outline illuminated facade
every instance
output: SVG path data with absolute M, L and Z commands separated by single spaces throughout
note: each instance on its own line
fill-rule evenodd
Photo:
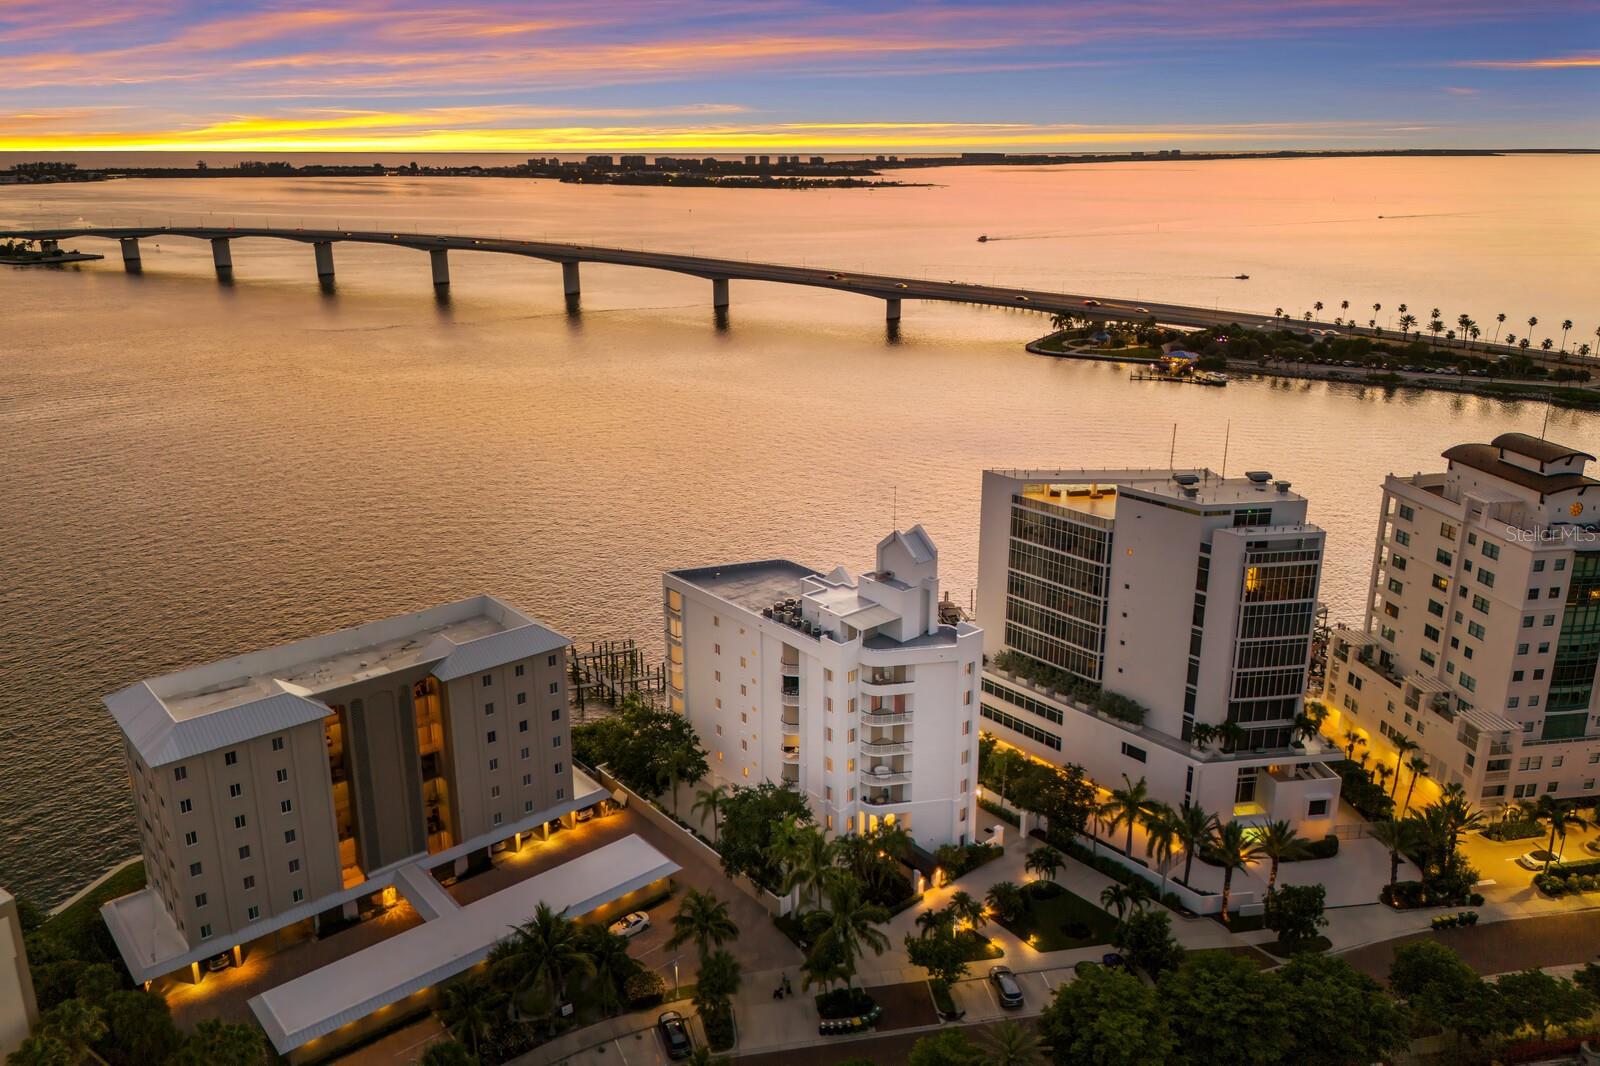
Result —
M 1523 434 L 1507 433 L 1486 444 L 1461 444 L 1444 451 L 1445 471 L 1386 478 L 1364 625 L 1334 630 L 1327 673 L 1326 701 L 1341 716 L 1340 727 L 1363 734 L 1376 765 L 1393 765 L 1406 740 L 1419 746 L 1404 758 L 1423 757 L 1435 787 L 1460 783 L 1472 801 L 1490 808 L 1547 794 L 1565 798 L 1593 798 L 1600 778 L 1600 711 L 1595 694 L 1600 658 L 1600 483 L 1584 472 L 1593 456 Z
M 936 548 L 920 526 L 887 536 L 877 547 L 875 570 L 854 580 L 841 566 L 827 575 L 783 559 L 676 571 L 663 575 L 670 706 L 689 717 L 707 750 L 713 779 L 735 786 L 781 781 L 805 794 L 821 826 L 835 833 L 867 830 L 886 821 L 901 824 L 926 848 L 970 841 L 977 782 L 977 700 L 983 632 L 963 620 L 941 618 Z
M 1307 837 L 1330 833 L 1337 807 L 1339 779 L 1323 764 L 1338 754 L 1299 729 L 1316 617 L 1324 534 L 1306 522 L 1306 500 L 1263 472 L 1225 480 L 1207 471 L 1158 470 L 992 470 L 984 473 L 977 618 L 986 626 L 982 726 L 998 738 L 1051 763 L 1076 763 L 1104 787 L 1121 787 L 1123 776 L 1146 779 L 1154 798 L 1171 803 L 1194 802 L 1225 819 L 1289 820 Z
M 123 732 L 148 888 L 107 905 L 127 920 L 111 921 L 113 931 L 140 929 L 139 958 L 126 959 L 136 975 L 148 971 L 161 958 L 221 952 L 292 922 L 333 910 L 353 915 L 364 895 L 379 893 L 394 870 L 421 857 L 482 850 L 558 816 L 572 805 L 573 783 L 566 706 L 566 639 L 491 596 L 481 596 L 136 683 L 104 701 Z

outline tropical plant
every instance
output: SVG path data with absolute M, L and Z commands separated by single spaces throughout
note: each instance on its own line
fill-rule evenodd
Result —
M 1397 750 L 1395 765 L 1391 771 L 1394 776 L 1394 783 L 1390 788 L 1390 793 L 1392 797 L 1400 779 L 1400 772 L 1403 761 L 1410 752 L 1418 750 L 1420 745 L 1407 734 L 1397 734 L 1392 735 L 1392 742 Z
M 1154 859 L 1161 874 L 1161 893 L 1165 895 L 1170 865 L 1179 842 L 1176 811 L 1167 804 L 1158 801 L 1148 804 L 1144 822 L 1146 831 L 1146 854 Z
M 6 1059 L 7 1066 L 73 1066 L 79 1059 L 79 1052 L 57 1037 L 41 1030 L 23 1039 Z
M 1113 789 L 1110 794 L 1110 829 L 1114 832 L 1121 823 L 1127 826 L 1126 845 L 1123 852 L 1132 858 L 1134 827 L 1141 822 L 1146 812 L 1150 797 L 1146 779 L 1142 776 L 1136 784 L 1127 774 L 1123 774 L 1125 787 L 1121 789 Z
M 975 929 L 981 926 L 985 918 L 985 904 L 966 891 L 962 890 L 954 893 L 943 908 L 950 914 L 953 924 L 959 927 L 963 922 Z
M 795 826 L 793 832 L 782 837 L 775 845 L 781 853 L 781 861 L 787 872 L 783 880 L 781 890 L 783 894 L 798 891 L 802 905 L 808 896 L 820 903 L 827 879 L 833 871 L 838 849 L 820 828 L 812 825 Z
M 1410 329 L 1416 325 L 1418 321 L 1416 315 L 1407 314 L 1403 314 L 1398 318 L 1398 323 L 1401 328 L 1403 339 L 1409 334 Z
M 1370 823 L 1368 831 L 1372 838 L 1388 850 L 1390 858 L 1390 870 L 1389 885 L 1392 892 L 1396 883 L 1403 851 L 1415 842 L 1410 822 L 1393 819 L 1387 819 Z
M 730 793 L 730 786 L 720 784 L 697 791 L 695 800 L 691 807 L 691 812 L 697 815 L 702 815 L 711 819 L 713 830 L 713 842 L 717 839 L 719 832 L 719 816 L 725 801 Z
M 1178 809 L 1173 824 L 1174 831 L 1185 852 L 1183 883 L 1189 886 L 1194 858 L 1214 835 L 1218 824 L 1216 816 L 1193 803 L 1184 801 Z
M 1379 764 L 1372 769 L 1375 776 L 1377 785 L 1386 793 L 1388 792 L 1387 782 L 1395 775 L 1395 770 L 1391 767 L 1385 764 Z
M 1035 1066 L 1043 1062 L 1043 1047 L 1039 1036 L 1030 1029 L 1011 1021 L 1005 1021 L 988 1029 L 979 1040 L 984 1056 L 982 1060 L 987 1066 Z
M 490 954 L 491 970 L 519 994 L 532 991 L 551 1003 L 565 998 L 567 978 L 575 974 L 593 974 L 594 961 L 583 948 L 579 928 L 561 913 L 541 901 L 532 917 L 514 929 L 512 935 Z
M 929 907 L 920 911 L 914 921 L 921 937 L 926 939 L 951 930 L 954 922 L 954 916 L 945 909 Z
M 427 1046 L 418 1061 L 420 1066 L 478 1066 L 479 1058 L 464 1045 L 454 1038 L 437 1041 Z
M 738 929 L 732 918 L 728 904 L 718 899 L 712 892 L 691 888 L 685 893 L 673 922 L 674 932 L 667 942 L 668 948 L 676 948 L 692 940 L 696 944 L 702 963 L 712 950 L 738 938 Z
M 1268 888 L 1269 894 L 1275 888 L 1281 862 L 1285 860 L 1298 860 L 1308 855 L 1309 842 L 1299 835 L 1287 820 L 1278 820 L 1270 823 L 1258 830 L 1256 839 L 1261 855 L 1270 862 Z
M 1564 845 L 1566 835 L 1569 828 L 1587 828 L 1590 822 L 1578 813 L 1573 804 L 1556 800 L 1548 794 L 1539 797 L 1536 807 L 1536 814 L 1539 819 L 1547 821 L 1550 827 L 1550 834 L 1547 846 L 1547 856 L 1543 870 L 1547 873 L 1551 864 L 1557 838 L 1561 839 Z
M 474 1058 L 480 1057 L 480 1049 L 489 1031 L 505 1014 L 507 999 L 505 994 L 486 979 L 472 975 L 445 986 L 440 995 L 439 1018 L 454 1039 L 469 1050 Z
M 1027 855 L 1024 866 L 1025 872 L 1036 874 L 1042 879 L 1053 881 L 1064 865 L 1064 859 L 1056 849 L 1048 846 L 1041 846 L 1031 850 Z
M 42 1031 L 56 1038 L 81 1055 L 87 1055 L 93 1045 L 106 1036 L 108 1029 L 102 1009 L 77 998 L 68 999 L 47 1011 L 40 1017 L 40 1027 Z
M 1507 317 L 1506 313 L 1501 312 L 1496 315 L 1496 328 L 1495 337 L 1492 343 L 1499 344 L 1499 335 L 1502 327 Z
M 888 938 L 876 925 L 888 921 L 890 914 L 883 906 L 869 902 L 863 897 L 861 885 L 852 879 L 840 877 L 829 886 L 827 922 L 813 945 L 812 955 L 822 958 L 833 957 L 836 961 L 831 973 L 850 987 L 856 970 L 856 964 L 865 949 L 880 956 L 888 945 Z
M 1409 804 L 1419 778 L 1428 772 L 1428 764 L 1426 758 L 1419 755 L 1413 755 L 1408 760 L 1406 764 L 1407 769 L 1411 771 L 1411 777 L 1406 796 L 1402 806 L 1401 812 L 1402 818 L 1409 809 Z
M 1221 825 L 1213 834 L 1206 846 L 1209 859 L 1224 869 L 1224 877 L 1222 893 L 1222 918 L 1225 924 L 1231 924 L 1229 909 L 1232 879 L 1235 871 L 1254 865 L 1263 856 L 1260 844 L 1251 837 L 1243 825 L 1235 820 Z
M 990 911 L 1003 922 L 1015 921 L 1023 915 L 1027 906 L 1027 900 L 1021 888 L 1012 881 L 999 881 L 991 886 L 986 896 L 986 902 Z
M 1355 757 L 1355 748 L 1359 745 L 1365 745 L 1368 740 L 1357 730 L 1352 728 L 1346 730 L 1343 735 L 1346 743 L 1347 756 L 1353 761 Z
M 710 953 L 701 960 L 694 999 L 695 1006 L 703 1011 L 727 1003 L 738 991 L 742 982 L 741 965 L 729 951 L 719 949 Z
M 627 939 L 610 932 L 604 925 L 583 925 L 581 935 L 581 948 L 592 958 L 594 969 L 593 992 L 602 1009 L 609 1012 L 621 1005 L 625 982 L 638 968 L 628 953 Z

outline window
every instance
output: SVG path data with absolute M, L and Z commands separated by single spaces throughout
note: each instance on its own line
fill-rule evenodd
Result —
M 297 859 L 291 859 L 288 864 L 288 869 L 290 873 L 297 873 L 300 869 L 300 860 L 296 858 Z
M 284 750 L 285 744 L 284 738 L 280 736 L 281 737 L 273 737 L 271 744 L 271 750 L 275 752 Z
M 518 692 L 516 695 L 516 701 L 517 705 L 526 705 L 526 692 Z
M 1395 541 L 1403 546 L 1409 546 L 1411 538 L 1407 531 L 1397 529 L 1394 533 L 1394 537 Z
M 1489 610 L 1489 601 L 1484 597 L 1477 595 L 1473 595 L 1472 600 L 1472 605 L 1473 609 L 1481 613 L 1487 614 Z
M 492 758 L 488 760 L 488 769 L 491 773 L 498 769 L 498 758 Z
M 1494 587 L 1495 577 L 1494 572 L 1485 568 L 1480 567 L 1477 573 L 1477 580 L 1486 587 Z
M 238 852 L 240 860 L 245 860 L 249 859 L 251 852 L 250 845 L 239 846 Z
M 198 834 L 194 831 L 190 831 L 186 833 L 184 838 L 186 846 L 195 846 L 198 842 Z
M 187 775 L 186 766 L 181 765 L 174 768 L 173 774 L 176 781 L 181 781 L 185 780 Z
M 1541 623 L 1543 627 L 1550 627 L 1554 625 L 1555 621 L 1555 614 L 1544 615 Z
M 196 877 L 201 875 L 202 871 L 202 864 L 199 862 L 195 862 L 190 864 L 189 870 L 190 876 Z
M 251 905 L 247 910 L 247 918 L 252 921 L 259 919 L 260 915 L 260 908 L 256 905 Z M 247 881 L 253 881 L 253 879 L 247 878 Z
M 521 747 L 519 755 L 520 759 L 525 759 L 529 758 L 530 750 L 528 747 Z
M 547 666 L 554 667 L 557 665 L 557 660 L 558 656 L 555 654 L 551 654 L 547 656 Z
M 1499 545 L 1485 542 L 1482 547 L 1482 552 L 1489 560 L 1498 560 L 1500 556 L 1500 549 Z
M 1529 645 L 1526 643 L 1519 643 L 1517 646 L 1516 654 L 1521 655 L 1529 654 Z
M 180 814 L 188 814 L 192 809 L 192 801 L 188 799 L 183 799 L 179 801 L 179 808 Z
M 531 813 L 533 810 L 533 801 L 527 799 L 524 803 L 523 809 L 524 813 Z
M 1429 613 L 1437 617 L 1443 617 L 1445 612 L 1444 605 L 1436 601 L 1430 599 L 1428 602 L 1428 609 Z
M 280 812 L 284 814 L 288 814 L 292 812 L 293 804 L 291 799 L 285 799 L 280 802 Z
M 1121 743 L 1121 750 L 1123 755 L 1136 760 L 1142 763 L 1147 760 L 1147 754 L 1145 750 L 1125 742 Z
M 557 694 L 559 690 L 559 682 L 551 682 L 549 685 L 549 694 Z
M 304 890 L 300 888 L 295 888 L 291 893 L 292 902 L 297 903 L 302 902 L 305 897 Z
M 241 814 L 234 817 L 234 825 L 236 829 L 241 829 L 245 828 L 247 823 L 246 816 Z
M 1427 639 L 1436 642 L 1440 640 L 1441 636 L 1441 631 L 1436 627 L 1430 624 L 1424 624 L 1424 634 Z
M 286 844 L 291 844 L 295 842 L 297 834 L 295 829 L 290 829 L 285 831 L 284 836 L 284 840 Z
M 491 744 L 497 742 L 497 733 L 493 730 L 489 730 L 486 735 L 486 742 Z
M 1534 561 L 1532 568 L 1533 572 L 1543 572 L 1545 569 L 1545 560 L 1539 559 Z
M 288 781 L 288 770 L 285 768 L 279 768 L 276 772 L 276 780 L 280 783 L 284 783 Z
M 1547 642 L 1541 642 L 1538 647 L 1538 653 L 1542 655 L 1548 653 L 1550 649 L 1550 644 Z
M 1561 590 L 1560 587 L 1549 587 L 1547 591 L 1547 599 L 1560 599 Z
M 1456 538 L 1456 531 L 1455 527 L 1447 523 L 1441 523 L 1440 530 L 1440 535 L 1444 540 L 1454 541 Z
M 559 721 L 561 714 L 561 708 L 553 708 L 550 715 L 551 721 Z M 718 705 L 720 708 L 720 698 L 718 701 Z
M 1436 550 L 1436 562 L 1445 566 L 1453 566 L 1453 553 L 1441 548 Z
M 495 709 L 495 704 L 491 701 L 484 704 L 484 712 L 485 716 L 493 716 Z
M 1328 799 L 1314 799 L 1309 801 L 1307 815 L 1309 817 L 1323 817 L 1327 815 L 1329 803 Z
M 1557 559 L 1555 563 L 1554 570 L 1558 572 L 1565 571 L 1567 560 L 1563 558 L 1561 559 Z
M 501 793 L 500 786 L 496 785 L 491 786 L 490 793 L 491 798 L 499 798 Z
M 229 785 L 229 794 L 231 798 L 239 798 L 242 794 L 242 786 L 237 783 Z
M 514 676 L 519 677 L 524 676 L 525 668 L 523 664 L 516 664 L 514 667 Z
M 209 924 L 201 924 L 199 934 L 202 939 L 209 939 L 212 935 L 212 926 Z
M 1443 591 L 1447 591 L 1449 586 L 1448 580 L 1444 577 L 1435 573 L 1431 578 L 1431 583 L 1434 588 Z
M 236 751 L 229 751 L 224 754 L 224 762 L 225 766 L 233 766 L 237 764 L 238 760 Z
M 1411 506 L 1404 504 L 1399 504 L 1397 511 L 1400 518 L 1409 522 L 1414 520 L 1414 510 Z
M 519 721 L 518 729 L 519 733 L 527 733 L 529 726 L 528 719 Z
M 552 748 L 562 748 L 562 737 L 558 735 L 552 738 Z
M 1435 666 L 1437 663 L 1437 657 L 1433 652 L 1427 649 L 1419 649 L 1419 656 L 1423 662 L 1430 666 Z
M 490 687 L 492 684 L 492 674 L 482 675 L 481 681 L 482 687 Z
M 556 788 L 556 798 L 558 801 L 565 798 L 565 786 Z
M 1468 623 L 1467 628 L 1469 636 L 1480 640 L 1484 638 L 1486 630 L 1480 623 L 1474 621 Z
M 1402 582 L 1394 578 L 1390 578 L 1387 583 L 1389 591 L 1395 594 L 1402 594 L 1404 586 Z
M 503 815 L 499 812 L 494 812 L 492 820 L 492 825 L 498 826 L 502 824 L 503 820 Z
M 522 777 L 521 783 L 524 787 L 531 786 L 532 782 L 532 774 L 524 774 Z

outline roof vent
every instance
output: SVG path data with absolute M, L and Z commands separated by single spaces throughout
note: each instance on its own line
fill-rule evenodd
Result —
M 1184 486 L 1182 490 L 1185 497 L 1192 499 L 1198 498 L 1198 488 L 1191 486 Z
M 1249 481 L 1259 484 L 1264 484 L 1272 480 L 1272 473 L 1265 471 L 1247 471 L 1245 475 Z
M 1284 480 L 1279 480 L 1274 482 L 1274 486 L 1280 494 L 1287 494 L 1291 486 L 1291 482 Z
M 1178 484 L 1184 486 L 1195 486 L 1200 480 L 1198 475 L 1190 473 L 1173 475 L 1173 480 Z

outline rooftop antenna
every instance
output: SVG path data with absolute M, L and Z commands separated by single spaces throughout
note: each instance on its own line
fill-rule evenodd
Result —
M 1178 425 L 1175 421 L 1173 429 L 1170 449 L 1169 450 L 1169 470 L 1175 470 L 1175 448 Z
M 1224 449 L 1221 467 L 1219 474 L 1219 480 L 1225 480 L 1225 475 L 1227 458 L 1231 436 L 1231 418 L 1227 423 L 1225 431 L 1225 438 Z
M 892 512 L 892 530 L 898 530 L 897 517 L 897 499 L 898 489 L 896 484 L 892 490 L 893 497 Z

